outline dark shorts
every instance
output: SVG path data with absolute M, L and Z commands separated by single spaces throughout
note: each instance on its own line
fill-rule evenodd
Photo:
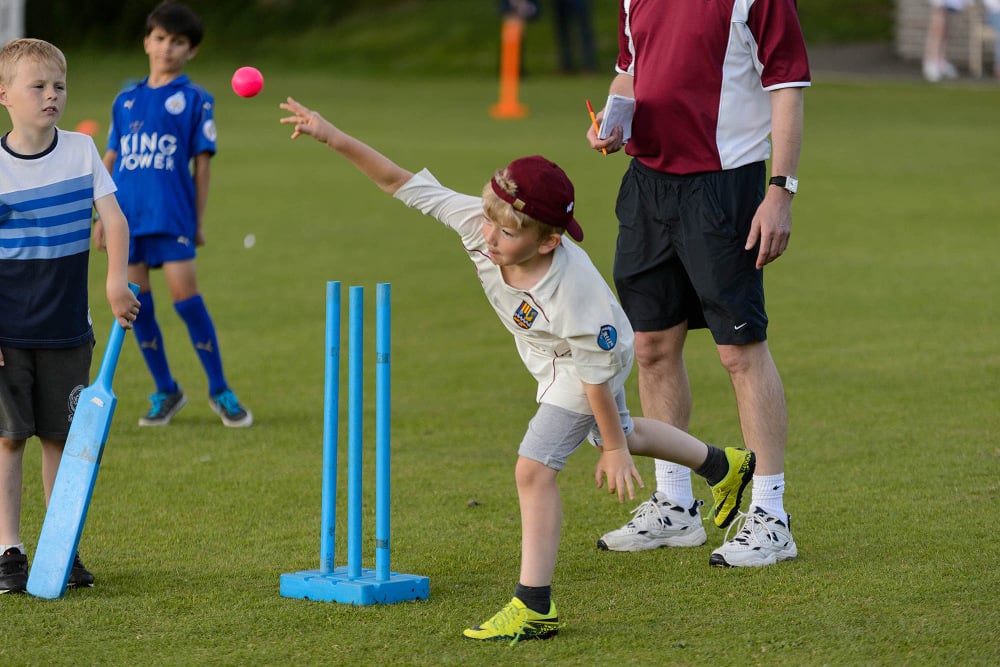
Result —
M 168 235 L 149 235 L 145 236 L 132 237 L 130 244 L 128 264 L 144 263 L 151 268 L 158 268 L 167 262 L 184 261 L 195 258 L 196 252 L 195 239 L 182 236 L 180 237 Z
M 74 348 L 62 349 L 24 349 L 3 347 L 4 366 L 0 367 L 0 437 L 22 440 L 35 435 L 41 438 L 56 440 L 66 440 L 79 394 L 88 384 L 94 343 L 89 342 Z
M 663 331 L 687 321 L 689 329 L 709 328 L 717 345 L 739 345 L 765 340 L 768 321 L 764 306 L 763 272 L 756 268 L 757 248 L 747 252 L 744 248 L 754 214 L 763 198 L 766 172 L 764 163 L 755 163 L 731 170 L 676 176 L 656 172 L 633 160 L 622 180 L 616 207 L 619 228 L 614 267 L 614 280 L 621 303 L 635 331 Z

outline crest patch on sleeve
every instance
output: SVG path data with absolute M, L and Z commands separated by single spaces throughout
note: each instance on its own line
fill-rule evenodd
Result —
M 617 345 L 617 330 L 611 325 L 607 324 L 602 326 L 598 334 L 597 339 L 598 344 L 601 349 L 608 351 L 612 350 Z

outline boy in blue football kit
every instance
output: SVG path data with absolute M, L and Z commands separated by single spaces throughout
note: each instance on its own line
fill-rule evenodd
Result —
M 115 186 L 101 162 L 96 146 L 89 136 L 56 128 L 66 104 L 66 60 L 61 51 L 50 43 L 35 39 L 16 39 L 0 48 L 0 103 L 10 113 L 11 129 L 0 137 L 0 593 L 24 592 L 28 577 L 28 556 L 20 535 L 23 458 L 27 440 L 35 435 L 41 442 L 43 491 L 48 504 L 80 392 L 88 385 L 94 340 L 89 307 L 88 282 L 91 216 L 94 206 L 107 222 L 107 260 L 106 297 L 119 324 L 130 329 L 140 305 L 127 286 L 128 225 L 115 198 Z M 94 578 L 76 555 L 69 577 L 68 587 L 92 587 Z
M 249 427 L 253 421 L 251 413 L 243 407 L 225 380 L 215 327 L 197 287 L 195 260 L 196 247 L 204 244 L 202 221 L 208 192 L 211 158 L 217 150 L 213 97 L 183 74 L 184 67 L 197 53 L 203 34 L 201 21 L 187 6 L 168 0 L 159 4 L 147 18 L 144 46 L 151 68 L 148 78 L 122 91 L 115 99 L 104 162 L 118 186 L 121 206 L 129 221 L 132 234 L 128 262 L 129 280 L 140 286 L 141 313 L 134 326 L 137 342 L 156 385 L 149 412 L 138 421 L 141 426 L 166 425 L 186 403 L 186 396 L 171 374 L 150 288 L 149 269 L 162 268 L 175 310 L 188 327 L 190 338 L 208 378 L 210 406 L 228 427 Z M 102 248 L 103 228 L 99 219 L 94 228 L 94 242 Z
M 560 624 L 551 591 L 559 543 L 562 512 L 557 476 L 570 454 L 589 438 L 601 451 L 595 473 L 596 484 L 618 494 L 619 502 L 634 497 L 635 484 L 643 485 L 630 455 L 659 456 L 692 467 L 713 489 L 715 525 L 725 528 L 738 514 L 742 492 L 753 476 L 754 455 L 745 449 L 712 447 L 661 421 L 629 416 L 624 388 L 634 360 L 633 332 L 624 312 L 586 252 L 563 235 L 581 242 L 584 233 L 575 218 L 573 184 L 556 164 L 536 155 L 517 159 L 495 173 L 479 197 L 461 194 L 441 185 L 427 169 L 413 174 L 289 97 L 280 107 L 292 114 L 280 120 L 295 127 L 292 137 L 310 135 L 344 157 L 385 192 L 410 207 L 435 218 L 458 234 L 493 309 L 514 338 L 522 362 L 537 382 L 537 409 L 519 446 L 515 474 L 521 517 L 521 570 L 512 600 L 490 619 L 462 632 L 466 638 L 476 640 L 544 639 L 557 634 Z M 691 528 L 691 541 L 705 541 L 703 527 Z M 666 512 L 662 518 L 667 523 L 681 519 L 680 514 Z

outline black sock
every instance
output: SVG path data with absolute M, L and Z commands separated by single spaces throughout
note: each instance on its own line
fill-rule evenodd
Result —
M 515 590 L 515 596 L 519 598 L 525 605 L 529 609 L 540 614 L 548 614 L 551 606 L 551 585 L 547 586 L 535 587 L 525 586 L 519 583 Z
M 713 486 L 719 483 L 726 475 L 729 469 L 729 463 L 724 451 L 721 449 L 712 445 L 708 445 L 708 454 L 705 461 L 695 472 L 700 476 L 704 477 L 709 485 Z

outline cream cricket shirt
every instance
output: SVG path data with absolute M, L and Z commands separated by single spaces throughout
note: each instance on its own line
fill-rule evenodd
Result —
M 465 249 L 476 268 L 486 296 L 503 324 L 514 336 L 518 351 L 525 365 L 538 382 L 536 400 L 582 414 L 593 414 L 580 381 L 592 384 L 609 383 L 613 394 L 622 389 L 632 367 L 634 353 L 632 328 L 611 290 L 586 253 L 565 236 L 554 252 L 552 265 L 544 278 L 528 291 L 513 288 L 504 282 L 500 270 L 490 259 L 482 232 L 483 210 L 481 198 L 458 193 L 441 185 L 428 170 L 423 169 L 393 195 L 405 204 L 437 219 L 460 235 Z

